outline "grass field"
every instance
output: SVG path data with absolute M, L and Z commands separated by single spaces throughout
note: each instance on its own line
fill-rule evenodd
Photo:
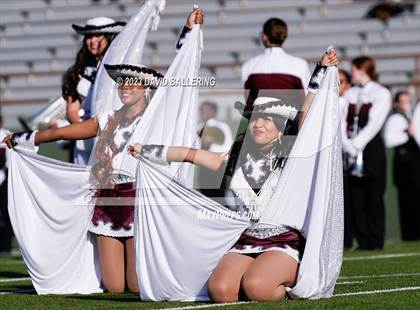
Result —
M 335 290 L 335 296 L 329 299 L 319 300 L 293 300 L 277 303 L 249 303 L 218 306 L 217 309 L 343 309 L 420 309 L 420 242 L 406 242 L 387 245 L 384 251 L 358 252 L 350 252 L 346 253 L 340 277 Z M 33 288 L 27 274 L 25 266 L 19 256 L 0 256 L 0 309 L 78 309 L 85 308 L 92 309 L 96 308 L 107 309 L 111 308 L 124 309 L 148 309 L 196 307 L 209 309 L 216 308 L 216 305 L 203 302 L 197 303 L 175 302 L 140 302 L 136 294 L 97 294 L 85 296 L 79 295 L 51 296 L 39 296 L 34 293 Z

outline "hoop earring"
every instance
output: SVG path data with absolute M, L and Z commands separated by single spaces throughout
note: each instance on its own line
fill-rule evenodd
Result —
M 281 144 L 281 141 L 282 133 L 283 132 L 279 131 L 277 139 L 278 143 Z
M 146 88 L 144 93 L 146 104 L 149 104 L 151 95 L 151 90 L 148 86 L 148 88 Z

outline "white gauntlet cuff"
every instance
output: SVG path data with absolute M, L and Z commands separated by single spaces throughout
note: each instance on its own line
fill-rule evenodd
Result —
M 18 146 L 18 147 L 27 151 L 38 153 L 39 147 L 35 145 L 35 140 L 36 132 L 38 132 L 38 130 L 34 130 L 36 131 L 29 131 L 25 132 L 15 133 L 12 136 L 12 143 L 13 147 Z

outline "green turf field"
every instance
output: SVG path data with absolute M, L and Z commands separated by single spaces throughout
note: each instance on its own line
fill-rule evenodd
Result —
M 324 309 L 420 309 L 420 242 L 389 243 L 384 251 L 358 252 L 346 252 L 342 270 L 335 291 L 335 297 L 323 300 L 293 300 L 277 303 L 249 303 L 237 305 L 225 305 L 219 309 Z M 136 294 L 98 294 L 85 296 L 79 295 L 53 296 L 37 296 L 34 292 L 22 260 L 17 256 L 0 256 L 0 309 L 63 309 L 98 308 L 107 309 L 111 308 L 124 309 L 150 309 L 205 306 L 209 303 L 159 302 L 140 302 Z M 210 304 L 208 310 L 215 307 Z

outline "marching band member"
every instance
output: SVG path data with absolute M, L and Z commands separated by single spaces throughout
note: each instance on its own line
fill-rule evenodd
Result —
M 345 92 L 344 97 L 348 106 L 347 114 L 343 118 L 343 123 L 346 133 L 342 138 L 343 150 L 346 158 L 345 171 L 348 184 L 345 201 L 349 204 L 344 208 L 350 208 L 353 220 L 352 225 L 354 235 L 358 243 L 358 250 L 365 250 L 382 249 L 384 244 L 385 220 L 384 194 L 386 181 L 386 164 L 384 144 L 380 132 L 391 106 L 391 96 L 389 90 L 377 82 L 378 77 L 375 68 L 374 60 L 368 57 L 362 56 L 352 60 L 352 82 L 356 85 Z M 346 244 L 347 248 L 352 245 Z
M 344 95 L 345 91 L 352 86 L 351 81 L 351 76 L 347 71 L 340 69 L 339 72 L 339 82 L 340 80 L 339 96 L 340 114 L 342 117 L 346 115 L 348 106 Z M 351 249 L 353 241 L 352 228 L 351 211 L 349 207 L 349 203 L 345 201 L 344 206 L 344 249 Z M 341 132 L 341 136 L 346 138 L 347 134 L 346 129 L 342 121 Z M 344 188 L 344 192 L 347 193 L 347 187 L 348 185 L 347 178 L 344 178 L 344 182 L 343 186 Z M 344 194 L 345 199 L 348 198 L 348 194 Z
M 276 18 L 270 18 L 264 23 L 261 38 L 263 44 L 265 48 L 264 53 L 248 60 L 242 65 L 242 82 L 245 90 L 249 90 L 248 106 L 257 96 L 272 95 L 276 94 L 275 90 L 298 90 L 305 89 L 309 82 L 310 74 L 308 64 L 304 59 L 293 56 L 285 52 L 282 47 L 288 36 L 288 30 L 287 25 L 283 20 Z
M 401 238 L 404 240 L 420 240 L 420 173 L 420 148 L 417 144 L 413 136 L 412 123 L 412 111 L 410 94 L 405 91 L 400 91 L 395 95 L 393 112 L 386 121 L 384 129 L 384 138 L 386 147 L 394 148 L 393 173 L 394 183 L 398 190 L 398 197 L 400 221 Z

